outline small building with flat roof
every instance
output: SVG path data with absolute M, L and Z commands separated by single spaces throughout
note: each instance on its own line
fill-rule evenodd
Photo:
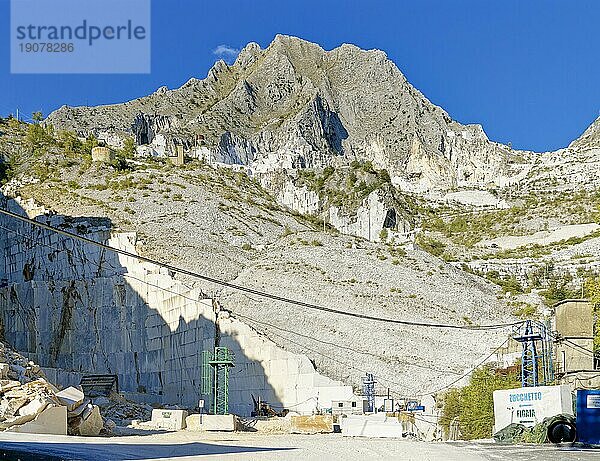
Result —
M 352 397 L 346 400 L 332 400 L 332 415 L 339 415 L 362 414 L 368 412 L 369 408 L 368 400 L 366 398 L 360 397 L 353 395 Z
M 594 352 L 594 312 L 592 304 L 586 299 L 566 299 L 554 305 L 556 339 L 555 344 L 555 373 L 557 380 L 560 384 L 569 384 L 572 389 L 600 388 L 600 361 Z

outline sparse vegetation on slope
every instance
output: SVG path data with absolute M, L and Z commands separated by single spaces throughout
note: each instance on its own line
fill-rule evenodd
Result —
M 66 215 L 109 218 L 114 226 L 137 232 L 137 246 L 142 254 L 211 276 L 292 298 L 384 316 L 464 324 L 466 316 L 474 325 L 510 318 L 510 309 L 498 296 L 493 285 L 445 265 L 422 252 L 390 243 L 375 243 L 343 235 L 326 228 L 316 218 L 299 215 L 281 207 L 253 178 L 228 168 L 216 168 L 199 161 L 191 161 L 182 167 L 176 167 L 160 159 L 126 159 L 127 171 L 110 164 L 87 163 L 85 153 L 74 154 L 71 148 L 57 143 L 48 147 L 44 154 L 30 161 L 30 165 L 48 165 L 49 173 L 30 182 L 32 170 L 20 165 L 11 186 L 14 192 Z M 423 334 L 405 329 L 389 331 L 379 325 L 339 322 L 338 318 L 307 315 L 304 310 L 285 306 L 266 304 L 247 297 L 235 300 L 212 284 L 194 281 L 208 294 L 218 297 L 224 307 L 262 322 L 271 323 L 285 330 L 301 332 L 309 329 L 319 336 L 333 333 L 337 344 L 350 347 L 359 335 L 382 344 L 385 338 L 395 338 L 385 351 L 377 351 L 378 359 L 357 355 L 352 360 L 361 367 L 373 366 L 382 379 L 398 379 L 398 364 L 407 368 L 405 387 L 411 389 L 436 382 L 440 372 L 432 371 L 415 374 L 413 365 L 403 363 L 417 344 L 426 356 L 433 341 L 440 341 L 439 332 Z M 443 378 L 452 378 L 457 362 L 465 366 L 478 358 L 481 344 L 492 346 L 499 338 L 494 335 L 463 332 L 462 346 L 456 346 L 456 337 L 442 336 L 447 347 L 444 354 L 430 359 L 435 369 L 446 369 Z M 281 345 L 296 352 L 308 354 L 322 371 L 335 378 L 341 377 L 349 383 L 359 383 L 361 374 L 319 355 L 309 340 L 298 345 L 298 337 L 292 336 Z M 342 362 L 348 358 L 343 349 L 336 348 L 324 352 Z M 21 135 L 12 136 L 11 143 L 18 143 Z
M 505 373 L 490 366 L 485 366 L 474 371 L 467 386 L 459 389 L 450 389 L 443 397 L 443 409 L 440 423 L 447 435 L 453 421 L 458 419 L 461 435 L 467 440 L 489 438 L 492 434 L 494 423 L 493 391 L 497 390 L 517 388 L 521 385 L 515 374 Z

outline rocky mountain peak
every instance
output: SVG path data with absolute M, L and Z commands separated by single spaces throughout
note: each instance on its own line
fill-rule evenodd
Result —
M 596 148 L 600 148 L 600 117 L 598 117 L 586 130 L 581 136 L 570 144 L 569 148 L 581 150 L 587 150 Z
M 261 56 L 263 50 L 261 49 L 260 45 L 254 42 L 250 42 L 241 50 L 236 59 L 234 65 L 243 69 L 247 69 L 251 65 Z
M 398 67 L 380 50 L 364 50 L 347 43 L 327 52 L 318 45 L 292 36 L 278 35 L 265 50 L 253 42 L 244 47 L 233 65 L 218 60 L 203 80 L 193 79 L 178 89 L 158 92 L 128 103 L 92 108 L 62 108 L 50 115 L 49 122 L 60 128 L 75 130 L 83 135 L 93 133 L 110 143 L 134 134 L 143 154 L 166 155 L 176 142 L 184 144 L 187 155 L 225 163 L 242 162 L 251 168 L 267 171 L 277 170 L 284 164 L 299 168 L 320 168 L 336 163 L 357 160 L 371 161 L 380 168 L 387 169 L 397 185 L 412 191 L 450 188 L 459 185 L 488 185 L 507 175 L 511 161 L 517 154 L 496 143 L 489 142 L 481 127 L 465 126 L 453 121 L 445 111 L 433 104 L 408 82 Z

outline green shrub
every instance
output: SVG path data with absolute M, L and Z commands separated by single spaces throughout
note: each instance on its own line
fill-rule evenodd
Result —
M 537 313 L 537 311 L 536 307 L 527 303 L 523 303 L 513 311 L 513 315 L 520 318 L 525 319 L 534 317 Z
M 19 158 L 15 155 L 11 155 L 5 160 L 7 161 L 2 161 L 0 156 L 0 185 L 2 185 L 14 178 L 17 172 L 19 164 Z
M 424 236 L 423 235 L 419 235 L 416 240 L 416 243 L 425 251 L 437 257 L 439 257 L 443 254 L 446 247 L 444 243 L 437 240 L 433 238 Z
M 91 155 L 91 152 L 93 148 L 98 146 L 98 141 L 94 134 L 90 134 L 87 138 L 85 142 L 81 145 L 81 153 L 84 154 Z
M 470 383 L 462 389 L 451 389 L 442 397 L 443 407 L 440 423 L 447 435 L 451 423 L 456 417 L 459 421 L 461 433 L 466 440 L 489 438 L 492 434 L 494 423 L 493 391 L 521 387 L 514 372 L 504 374 L 490 366 L 485 366 L 475 370 L 471 376 Z
M 72 153 L 81 153 L 82 149 L 82 143 L 74 132 L 66 130 L 62 130 L 58 132 L 57 137 L 58 144 L 66 151 Z
M 597 356 L 600 351 L 600 276 L 591 276 L 586 279 L 584 286 L 585 288 L 585 295 L 589 300 L 593 307 L 595 320 L 594 331 L 594 344 L 593 349 Z
M 581 289 L 572 286 L 572 277 L 568 274 L 562 274 L 560 275 L 552 275 L 549 280 L 547 285 L 547 289 L 540 291 L 540 295 L 544 296 L 544 301 L 548 306 L 552 306 L 561 300 L 581 297 Z
M 382 242 L 386 242 L 388 238 L 388 231 L 386 228 L 382 228 L 379 234 L 379 237 Z
M 134 157 L 136 152 L 136 144 L 133 138 L 129 137 L 124 140 L 123 144 L 123 148 L 121 149 L 121 153 L 125 159 L 129 158 L 129 159 Z
M 515 295 L 524 293 L 525 291 L 522 286 L 518 281 L 515 276 L 507 276 L 501 277 L 497 271 L 490 271 L 484 275 L 485 277 L 492 282 L 502 287 L 503 291 Z
M 54 137 L 45 130 L 43 126 L 38 123 L 28 124 L 25 139 L 26 145 L 30 148 L 33 153 L 36 150 L 55 143 Z

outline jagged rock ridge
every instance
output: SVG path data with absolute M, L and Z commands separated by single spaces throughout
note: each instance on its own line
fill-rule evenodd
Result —
M 469 185 L 486 185 L 510 174 L 510 163 L 521 155 L 500 144 L 489 141 L 481 126 L 458 124 L 443 110 L 429 101 L 409 83 L 394 63 L 378 50 L 365 51 L 347 43 L 328 52 L 317 45 L 294 37 L 278 35 L 266 50 L 252 42 L 244 48 L 233 65 L 218 61 L 203 80 L 192 79 L 177 90 L 160 89 L 152 95 L 122 104 L 95 107 L 61 108 L 49 116 L 48 121 L 59 128 L 73 129 L 84 135 L 92 133 L 113 143 L 126 136 L 134 136 L 139 145 L 148 145 L 144 152 L 162 155 L 173 149 L 173 143 L 185 144 L 188 155 L 208 158 L 212 161 L 248 165 L 258 172 L 304 168 L 320 168 L 334 164 L 346 164 L 355 159 L 373 161 L 377 167 L 387 169 L 397 185 L 408 190 L 422 190 Z

